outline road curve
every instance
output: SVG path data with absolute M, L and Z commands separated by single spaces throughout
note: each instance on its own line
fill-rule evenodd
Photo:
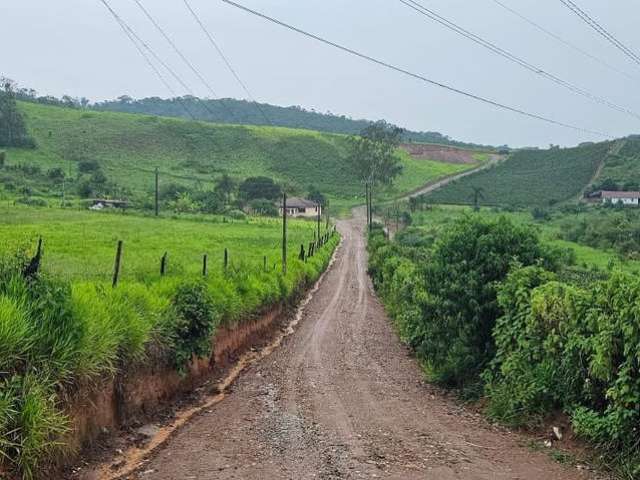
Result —
M 465 177 L 475 174 L 492 167 L 501 162 L 505 158 L 504 155 L 490 154 L 489 156 L 489 160 L 477 167 L 439 179 L 425 185 L 401 198 L 403 200 L 407 200 L 410 198 L 419 196 L 430 193 L 443 187 L 450 183 Z
M 295 333 L 288 337 L 280 348 L 242 375 L 226 398 L 211 409 L 197 416 L 174 436 L 145 466 L 138 478 L 163 480 L 254 479 L 470 479 L 573 480 L 590 478 L 586 472 L 555 463 L 544 453 L 526 448 L 527 438 L 491 427 L 479 416 L 459 406 L 426 383 L 418 365 L 399 342 L 366 274 L 367 260 L 363 230 L 364 215 L 355 219 L 339 222 L 338 227 L 344 239 L 332 268 L 308 305 Z

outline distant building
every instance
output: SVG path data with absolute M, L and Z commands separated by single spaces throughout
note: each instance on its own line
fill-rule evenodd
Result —
M 322 214 L 322 209 L 321 205 L 313 201 L 296 197 L 289 197 L 286 203 L 287 215 L 293 217 L 316 217 L 318 213 Z M 278 206 L 280 215 L 283 213 L 283 205 L 281 200 Z
M 640 206 L 640 192 L 632 191 L 602 191 L 593 192 L 587 196 L 588 199 L 594 201 L 600 201 L 604 204 L 608 203 L 615 204 L 620 204 L 628 206 Z
M 86 201 L 88 202 L 90 210 L 101 210 L 107 208 L 115 208 L 126 209 L 130 204 L 126 201 L 122 200 L 100 199 L 90 199 Z

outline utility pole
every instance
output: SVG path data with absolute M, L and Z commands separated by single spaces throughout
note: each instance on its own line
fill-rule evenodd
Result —
M 282 244 L 282 266 L 283 274 L 287 274 L 287 197 L 286 193 L 283 193 L 282 208 L 283 221 Z
M 320 239 L 321 227 L 321 205 L 318 201 L 317 206 L 317 238 Z
M 368 210 L 369 216 L 368 220 L 369 230 L 371 232 L 373 224 L 373 182 L 370 181 L 369 184 L 368 189 L 369 193 L 369 197 L 368 202 L 369 200 Z
M 159 170 L 157 166 L 155 169 L 155 216 L 159 216 Z
M 366 210 L 366 216 L 367 226 L 369 226 L 369 218 L 370 220 L 369 211 L 369 186 L 368 182 L 369 181 L 365 182 L 365 190 Z

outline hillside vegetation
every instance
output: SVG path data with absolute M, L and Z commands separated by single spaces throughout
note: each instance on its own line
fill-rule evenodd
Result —
M 629 138 L 621 141 L 620 145 L 609 155 L 599 176 L 594 183 L 592 189 L 597 189 L 601 188 L 611 190 L 640 190 L 640 138 Z
M 371 120 L 356 119 L 328 112 L 324 113 L 305 109 L 299 106 L 284 107 L 262 103 L 257 105 L 252 102 L 227 98 L 214 100 L 186 97 L 169 99 L 153 98 L 133 99 L 124 95 L 115 100 L 99 102 L 92 107 L 101 110 L 185 118 L 190 118 L 183 108 L 183 104 L 197 120 L 222 123 L 261 125 L 271 124 L 277 126 L 351 135 L 357 134 L 370 124 Z M 437 132 L 425 132 L 405 131 L 404 136 L 405 141 L 433 143 L 474 148 L 482 146 L 480 145 L 456 141 L 447 136 Z
M 5 169 L 0 171 L 0 182 L 9 191 L 20 192 L 25 189 L 29 195 L 60 196 L 65 176 L 67 193 L 73 191 L 74 184 L 80 181 L 82 165 L 97 165 L 106 177 L 99 180 L 114 183 L 119 196 L 148 201 L 154 184 L 154 169 L 158 166 L 162 184 L 173 183 L 189 185 L 199 188 L 210 188 L 215 179 L 226 173 L 237 179 L 261 175 L 271 177 L 284 184 L 290 192 L 304 193 L 310 184 L 326 194 L 344 202 L 357 203 L 362 187 L 348 159 L 348 140 L 346 136 L 283 128 L 229 125 L 221 125 L 149 116 L 66 108 L 27 102 L 19 102 L 27 127 L 37 146 L 33 149 L 8 148 Z M 398 152 L 402 157 L 404 172 L 398 180 L 396 190 L 386 191 L 388 195 L 414 189 L 437 177 L 472 167 L 412 158 L 404 152 Z
M 572 148 L 541 150 L 525 150 L 514 153 L 505 161 L 493 167 L 450 184 L 429 195 L 428 200 L 433 203 L 470 204 L 474 203 L 474 190 L 481 189 L 480 203 L 487 205 L 520 206 L 548 206 L 577 197 L 589 185 L 596 173 L 599 165 L 606 160 L 613 143 L 605 142 Z

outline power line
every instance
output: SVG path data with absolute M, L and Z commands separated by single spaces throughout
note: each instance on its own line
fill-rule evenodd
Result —
M 535 119 L 581 132 L 604 137 L 612 138 L 611 135 L 579 127 L 516 108 L 486 98 L 451 86 L 431 79 L 378 59 L 316 35 L 254 10 L 230 0 L 220 0 L 234 7 L 300 34 L 360 58 L 421 81 L 444 89 L 489 105 L 527 117 Z
M 493 2 L 534 27 L 557 41 L 600 64 L 608 69 L 626 77 L 627 78 L 634 81 L 640 81 L 639 79 L 616 67 L 567 40 L 536 22 L 525 16 L 521 13 L 509 6 L 498 0 L 493 0 Z
M 619 112 L 627 114 L 640 120 L 640 114 L 633 111 L 594 94 L 582 88 L 572 84 L 532 64 L 473 33 L 463 28 L 451 21 L 445 18 L 414 0 L 398 0 L 402 3 L 417 12 L 423 15 L 453 31 L 499 55 L 514 63 L 575 93 Z
M 274 125 L 250 92 L 248 88 L 223 52 L 221 48 L 215 40 L 200 18 L 191 6 L 187 0 L 183 0 L 184 4 L 200 27 L 210 42 L 226 65 L 241 87 L 245 92 L 250 100 L 252 100 L 257 109 L 269 125 Z
M 560 0 L 562 4 L 568 8 L 604 38 L 611 43 L 624 54 L 637 64 L 640 64 L 640 56 L 637 54 L 627 46 L 621 42 L 594 19 L 577 5 L 577 4 L 570 0 Z
M 100 0 L 114 18 L 125 34 L 130 40 L 143 58 L 156 75 L 193 121 L 195 118 L 191 112 L 184 103 L 178 96 L 171 86 L 144 51 L 138 42 L 153 53 L 145 43 L 141 41 L 124 21 L 111 7 L 106 0 Z M 167 65 L 162 65 L 170 71 L 171 71 Z
M 188 59 L 182 52 L 150 13 L 144 6 L 140 0 L 134 0 L 144 14 L 165 39 L 176 53 L 205 86 L 214 97 L 219 97 L 210 84 L 193 64 Z M 220 102 L 223 107 L 231 117 L 234 120 L 235 116 L 231 110 L 220 97 Z M 203 102 L 208 112 L 213 115 L 213 113 L 204 102 Z

